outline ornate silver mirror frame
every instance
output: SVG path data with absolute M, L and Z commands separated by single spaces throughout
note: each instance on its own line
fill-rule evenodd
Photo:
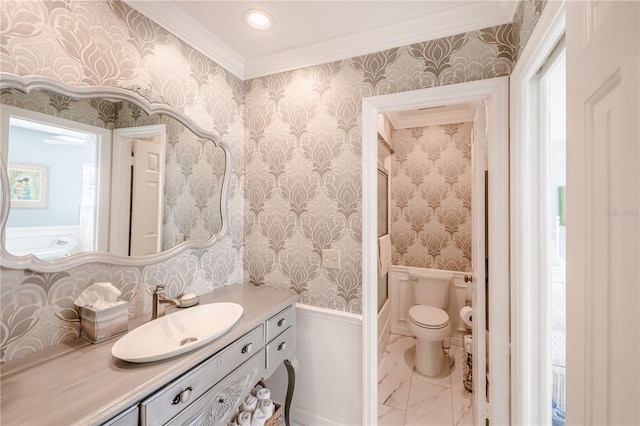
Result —
M 0 266 L 12 269 L 25 269 L 41 272 L 59 272 L 90 263 L 102 263 L 126 266 L 139 266 L 161 262 L 169 259 L 186 250 L 209 247 L 224 234 L 227 226 L 227 195 L 230 176 L 231 158 L 228 147 L 212 133 L 203 130 L 182 113 L 162 103 L 150 103 L 144 96 L 154 97 L 150 92 L 140 94 L 116 87 L 73 87 L 42 77 L 22 77 L 6 73 L 0 73 L 0 89 L 17 89 L 27 93 L 36 90 L 45 90 L 55 92 L 76 99 L 83 99 L 102 97 L 120 101 L 128 101 L 138 106 L 147 114 L 164 114 L 182 123 L 198 137 L 209 139 L 217 146 L 223 149 L 225 157 L 225 167 L 220 200 L 220 209 L 222 224 L 219 231 L 206 241 L 188 240 L 162 252 L 151 255 L 130 257 L 101 252 L 88 252 L 76 254 L 59 260 L 45 261 L 33 255 L 15 256 L 6 251 L 4 243 L 5 239 L 6 223 L 9 215 L 10 201 L 10 186 L 8 180 L 7 159 L 0 155 L 0 235 Z

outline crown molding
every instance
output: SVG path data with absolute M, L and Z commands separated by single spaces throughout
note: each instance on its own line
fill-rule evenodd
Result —
M 242 56 L 179 8 L 176 2 L 171 1 L 153 2 L 141 0 L 122 0 L 128 5 L 166 29 L 242 80 L 246 80 L 292 70 L 346 59 L 394 48 L 512 22 L 518 1 L 465 1 L 455 2 L 434 12 L 391 24 L 305 46 L 301 46 L 254 58 L 246 58 Z
M 503 2 L 501 3 L 506 15 L 508 18 L 508 22 L 513 22 L 516 13 L 519 5 L 521 1 L 506 1 L 508 2 Z
M 185 42 L 242 80 L 245 80 L 245 59 L 234 50 L 193 19 L 176 5 L 170 1 L 155 2 L 140 0 L 122 0 L 129 6 L 171 32 L 178 38 Z
M 245 78 L 249 79 L 350 58 L 425 41 L 512 22 L 512 18 L 503 7 L 502 2 L 460 2 L 434 13 L 421 15 L 407 20 L 310 45 L 290 49 L 280 52 L 246 60 Z

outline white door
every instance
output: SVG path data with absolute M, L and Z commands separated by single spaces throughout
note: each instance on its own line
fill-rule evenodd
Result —
M 164 188 L 164 169 L 166 146 L 166 126 L 162 124 L 156 125 L 115 129 L 113 133 L 112 197 L 111 214 L 110 253 L 124 256 L 156 253 L 160 251 L 162 239 L 162 212 Z M 142 140 L 155 145 L 142 147 L 135 148 Z M 131 230 L 133 220 L 137 223 L 136 230 Z M 132 197 L 132 190 L 137 191 L 139 195 Z M 134 245 L 135 253 L 130 253 L 130 247 Z M 136 148 L 141 155 L 133 155 Z M 137 240 L 134 244 L 131 239 Z
M 485 175 L 486 149 L 488 141 L 488 135 L 486 123 L 486 100 L 478 104 L 475 115 L 472 142 L 472 209 L 473 213 L 472 226 L 472 254 L 474 299 L 473 304 L 473 354 L 486 354 L 487 342 L 486 338 L 488 334 L 486 330 L 485 309 L 487 297 L 485 283 L 485 244 L 486 240 L 485 229 Z M 489 360 L 483 356 L 474 356 L 473 381 L 475 411 L 481 416 L 487 412 L 487 398 L 486 389 L 487 375 L 480 372 L 488 372 L 487 365 Z M 480 418 L 476 423 L 484 424 L 484 419 Z
M 134 155 L 131 206 L 131 228 L 130 251 L 131 256 L 154 254 L 161 251 L 161 203 L 162 205 L 160 186 L 161 179 L 160 172 L 160 144 L 156 141 L 150 141 L 138 139 L 133 142 L 133 149 Z
M 640 3 L 636 1 L 623 2 L 607 1 L 569 1 L 567 5 L 567 189 L 567 424 L 607 425 L 640 424 L 640 283 L 640 155 L 639 151 L 640 95 Z

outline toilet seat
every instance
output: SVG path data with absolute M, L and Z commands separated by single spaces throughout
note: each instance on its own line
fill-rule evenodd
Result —
M 414 324 L 420 327 L 430 329 L 441 329 L 449 325 L 449 315 L 442 309 L 430 306 L 416 305 L 409 309 L 409 318 Z

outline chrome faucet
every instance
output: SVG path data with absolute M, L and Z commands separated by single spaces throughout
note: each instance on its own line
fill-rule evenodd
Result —
M 181 302 L 177 299 L 174 299 L 165 297 L 165 285 L 157 285 L 153 292 L 152 305 L 152 315 L 151 320 L 157 319 L 159 317 L 164 315 L 166 309 L 165 305 L 179 306 Z

